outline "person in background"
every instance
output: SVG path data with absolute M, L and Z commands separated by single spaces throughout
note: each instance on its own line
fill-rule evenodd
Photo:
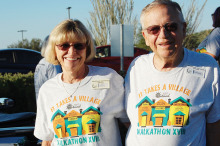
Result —
M 209 54 L 211 56 L 217 60 L 219 63 L 220 56 L 219 58 L 220 54 L 220 7 L 218 7 L 213 14 L 211 14 L 213 22 L 213 26 L 214 28 L 208 36 L 201 42 L 196 50 L 196 52 Z
M 44 83 L 51 78 L 55 77 L 57 74 L 62 72 L 61 66 L 59 65 L 55 65 L 51 64 L 47 61 L 46 60 L 45 58 L 42 58 L 37 65 L 35 69 L 34 76 L 34 82 L 35 88 L 36 100 L 37 100 L 40 87 L 44 84 L 42 83 Z M 46 56 L 45 55 L 45 50 L 48 42 L 49 36 L 47 36 L 44 40 L 42 44 L 41 53 L 42 57 Z
M 125 105 L 131 124 L 128 130 L 126 141 L 126 146 L 144 146 L 146 145 L 153 146 L 219 146 L 220 142 L 220 105 L 219 78 L 220 72 L 218 64 L 211 56 L 204 54 L 191 51 L 183 47 L 182 43 L 186 35 L 186 24 L 179 4 L 170 0 L 155 0 L 144 8 L 141 13 L 140 20 L 142 27 L 142 32 L 146 45 L 151 47 L 153 53 L 147 54 L 136 58 L 131 64 L 125 78 Z
M 46 50 L 45 57 L 48 62 L 55 65 L 60 64 L 63 72 L 51 79 L 45 82 L 40 89 L 37 104 L 37 113 L 34 134 L 38 139 L 43 140 L 42 145 L 50 144 L 54 146 L 60 145 L 89 146 L 122 146 L 119 128 L 117 122 L 117 118 L 127 117 L 124 106 L 124 80 L 117 72 L 110 68 L 86 65 L 95 55 L 94 44 L 91 34 L 79 20 L 73 20 L 69 19 L 62 22 L 55 27 L 50 34 L 49 41 Z

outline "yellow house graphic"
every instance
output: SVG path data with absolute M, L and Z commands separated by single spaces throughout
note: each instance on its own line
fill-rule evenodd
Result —
M 100 115 L 103 113 L 101 112 L 97 109 L 91 106 L 92 107 L 90 107 L 84 111 L 82 113 L 83 117 L 82 115 L 82 123 L 83 131 L 84 133 L 82 134 L 94 134 L 100 132 L 101 128 L 100 127 L 100 118 L 101 120 Z
M 170 108 L 169 117 L 169 121 L 171 121 L 171 125 L 175 126 L 179 126 L 181 127 L 187 125 L 189 121 L 189 114 L 190 106 L 192 106 L 189 102 L 182 97 L 180 95 L 180 97 L 176 99 L 171 102 L 170 103 L 171 107 Z
M 151 106 L 153 103 L 147 96 L 141 100 L 136 106 L 137 109 L 138 107 L 138 125 L 142 127 L 144 127 L 148 126 L 153 125 L 152 121 L 151 120 L 152 110 Z
M 53 123 L 53 127 L 56 134 L 57 139 L 58 138 L 61 138 L 66 137 L 66 131 L 64 118 L 62 118 L 66 115 L 62 112 L 63 111 L 57 110 L 52 117 L 51 120 Z

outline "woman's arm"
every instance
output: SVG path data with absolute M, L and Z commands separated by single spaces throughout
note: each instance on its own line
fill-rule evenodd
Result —
M 41 146 L 51 146 L 52 141 L 42 141 L 42 142 Z

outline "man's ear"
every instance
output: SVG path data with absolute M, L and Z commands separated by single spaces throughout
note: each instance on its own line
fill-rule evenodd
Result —
M 186 37 L 186 33 L 187 25 L 185 21 L 183 24 L 183 33 L 184 39 Z
M 148 46 L 149 46 L 149 42 L 148 41 L 147 36 L 143 30 L 142 32 L 142 36 L 143 36 L 145 40 L 145 44 Z

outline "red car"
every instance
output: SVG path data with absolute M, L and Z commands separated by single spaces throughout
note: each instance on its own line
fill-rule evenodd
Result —
M 120 56 L 115 57 L 111 57 L 111 50 L 110 52 L 111 46 L 109 45 L 105 45 L 107 46 L 102 46 L 96 47 L 96 55 L 94 59 L 90 62 L 86 64 L 90 65 L 106 67 L 109 67 L 117 71 L 118 72 L 120 72 Z M 148 54 L 149 52 L 150 51 L 140 48 L 134 47 L 134 57 L 124 57 L 124 71 L 126 72 L 130 64 L 133 60 L 135 58 L 140 55 L 144 54 Z

